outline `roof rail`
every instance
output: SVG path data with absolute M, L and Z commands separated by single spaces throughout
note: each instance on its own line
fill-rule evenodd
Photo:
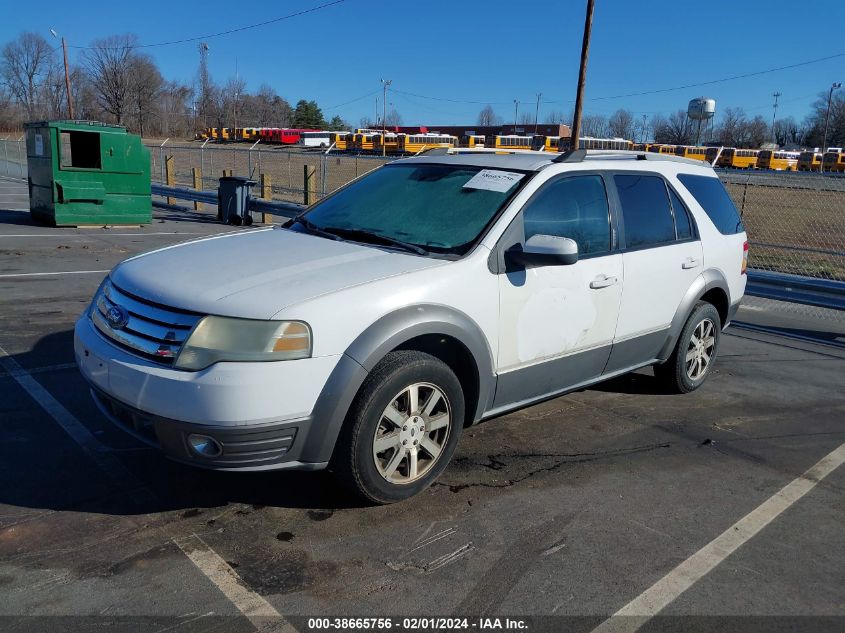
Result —
M 696 165 L 711 165 L 705 161 L 686 158 L 673 155 L 627 150 L 602 150 L 598 149 L 594 150 L 578 149 L 561 154 L 552 161 L 558 163 L 579 163 L 589 159 L 621 159 L 634 160 L 665 161 Z
M 485 154 L 527 154 L 551 157 L 550 153 L 540 150 L 530 150 L 510 148 L 501 148 L 485 147 L 481 148 L 477 147 L 471 148 L 447 148 L 447 153 L 454 154 L 470 154 L 474 153 Z

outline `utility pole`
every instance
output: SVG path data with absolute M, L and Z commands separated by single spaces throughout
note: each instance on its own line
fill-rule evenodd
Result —
M 540 99 L 542 95 L 542 93 L 537 93 L 537 99 L 535 113 L 535 125 L 534 134 L 537 135 L 538 131 L 538 119 Z
M 62 36 L 60 37 L 63 50 L 64 67 L 68 114 L 71 120 L 75 118 L 73 108 L 68 63 L 66 42 L 65 38 Z M 55 30 L 49 29 L 54 38 L 60 39 L 58 34 Z
M 515 99 L 514 100 L 515 108 L 514 125 L 513 134 L 516 134 L 516 128 L 517 124 L 518 112 L 519 101 Z
M 387 91 L 389 86 L 392 82 L 392 79 L 381 79 L 383 86 L 384 93 L 383 94 L 383 108 L 382 127 L 383 127 L 381 139 L 382 143 L 383 156 L 386 156 L 386 118 L 387 96 Z
M 572 134 L 570 144 L 570 151 L 578 150 L 581 128 L 581 123 L 583 103 L 583 95 L 585 85 L 593 14 L 594 10 L 594 0 L 587 0 L 587 4 L 581 54 L 580 66 L 573 122 Z
M 833 83 L 830 88 L 825 121 L 823 141 L 822 150 L 822 154 L 826 153 L 827 149 L 827 144 L 828 128 L 830 111 L 831 107 L 832 95 L 833 91 L 842 87 L 842 83 Z
M 641 137 L 640 142 L 644 144 L 647 137 L 646 133 L 647 127 L 647 115 L 643 113 L 642 117 L 643 121 L 641 132 Z
M 778 106 L 778 100 L 782 93 L 776 91 L 773 95 L 774 99 L 773 110 L 772 135 L 773 143 L 777 144 L 777 140 L 775 128 L 776 118 L 776 114 Z

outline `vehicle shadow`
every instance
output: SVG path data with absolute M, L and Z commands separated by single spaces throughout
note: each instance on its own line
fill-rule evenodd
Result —
M 39 224 L 33 221 L 28 210 L 24 211 L 8 209 L 0 209 L 0 224 L 9 225 L 39 226 Z
M 72 356 L 73 332 L 67 330 L 42 337 L 29 351 L 0 358 L 0 476 L 0 504 L 25 508 L 128 515 L 222 507 L 236 502 L 260 507 L 305 508 L 314 510 L 347 508 L 362 505 L 337 484 L 330 473 L 268 472 L 232 473 L 203 470 L 171 462 L 155 449 L 141 443 L 113 425 L 99 412 L 78 369 L 67 363 Z
M 589 387 L 588 390 L 609 393 L 614 393 L 636 395 L 673 395 L 673 392 L 666 387 L 664 383 L 655 376 L 650 368 L 646 368 L 634 373 L 629 373 L 597 384 Z

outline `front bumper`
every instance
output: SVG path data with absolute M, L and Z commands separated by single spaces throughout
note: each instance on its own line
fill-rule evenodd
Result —
M 202 371 L 192 372 L 165 367 L 135 356 L 107 342 L 93 327 L 86 313 L 76 323 L 74 341 L 76 360 L 83 376 L 90 385 L 96 405 L 112 422 L 145 443 L 161 448 L 172 459 L 197 466 L 222 470 L 319 469 L 327 466 L 325 461 L 300 459 L 312 433 L 323 434 L 322 424 L 314 423 L 312 412 L 329 377 L 339 361 L 339 356 L 261 363 L 218 363 Z M 187 439 L 191 433 L 213 437 L 222 446 L 222 453 L 214 458 L 201 455 L 191 449 Z

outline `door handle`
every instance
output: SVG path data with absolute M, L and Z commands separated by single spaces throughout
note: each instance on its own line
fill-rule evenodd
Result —
M 613 276 L 600 275 L 593 280 L 589 285 L 591 289 L 599 289 L 603 288 L 608 287 L 617 283 L 617 277 Z
M 682 269 L 691 269 L 696 267 L 700 265 L 699 259 L 691 257 L 688 257 L 682 264 Z

